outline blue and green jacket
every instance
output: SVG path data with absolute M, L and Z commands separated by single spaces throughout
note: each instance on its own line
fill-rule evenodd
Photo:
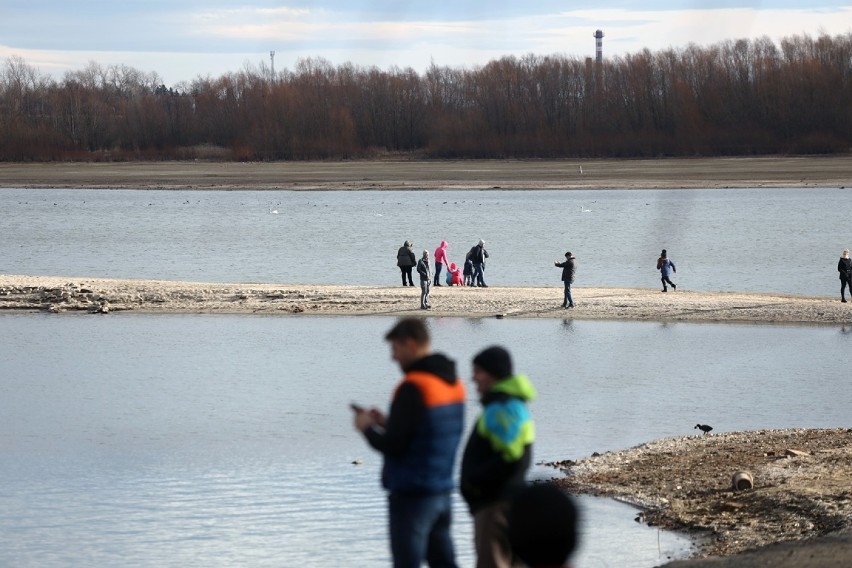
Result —
M 454 488 L 453 471 L 457 449 L 463 432 L 465 391 L 463 384 L 457 377 L 455 363 L 442 354 L 430 354 L 407 368 L 404 379 L 396 389 L 384 429 L 372 427 L 364 431 L 368 442 L 385 456 L 382 477 L 383 487 L 392 492 L 429 495 L 449 492 Z
M 461 492 L 472 513 L 497 502 L 508 499 L 525 486 L 525 475 L 532 462 L 532 448 L 535 435 L 534 424 L 526 403 L 536 397 L 536 390 L 525 375 L 514 375 L 495 383 L 482 399 L 483 409 L 470 435 L 463 455 L 461 469 Z

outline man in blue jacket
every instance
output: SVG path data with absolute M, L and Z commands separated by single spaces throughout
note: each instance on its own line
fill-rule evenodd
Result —
M 503 347 L 492 346 L 477 354 L 473 360 L 473 378 L 481 398 L 483 409 L 470 435 L 463 455 L 461 469 L 461 492 L 474 518 L 474 537 L 477 556 L 477 568 L 508 567 L 521 565 L 511 548 L 508 536 L 508 514 L 512 498 L 526 486 L 525 475 L 531 464 L 534 426 L 526 403 L 537 395 L 527 376 L 514 374 L 511 357 Z
M 376 408 L 369 410 L 355 407 L 355 427 L 364 434 L 369 444 L 384 456 L 382 483 L 389 492 L 389 525 L 394 568 L 419 568 L 424 559 L 433 567 L 455 567 L 454 550 L 450 534 L 451 516 L 451 492 L 454 486 L 452 474 L 456 453 L 463 429 L 465 389 L 462 382 L 457 378 L 455 362 L 440 353 L 432 353 L 428 331 L 422 320 L 410 318 L 399 321 L 385 336 L 391 346 L 392 356 L 404 373 L 404 378 L 397 386 L 387 418 Z

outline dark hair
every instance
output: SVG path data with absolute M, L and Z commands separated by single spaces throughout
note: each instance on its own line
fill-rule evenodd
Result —
M 513 499 L 508 516 L 508 537 L 514 553 L 529 566 L 562 566 L 569 558 L 577 543 L 578 513 L 572 499 L 563 491 L 552 483 L 538 483 L 527 487 Z
M 424 345 L 429 344 L 430 340 L 429 332 L 423 320 L 414 318 L 407 318 L 399 320 L 385 335 L 386 340 L 391 342 L 396 341 L 403 341 L 408 339 L 412 339 L 419 345 Z

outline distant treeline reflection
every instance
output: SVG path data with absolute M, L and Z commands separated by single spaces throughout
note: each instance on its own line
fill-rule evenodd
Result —
M 696 46 L 652 52 L 647 50 L 601 62 L 561 55 L 506 57 L 475 68 L 431 66 L 424 74 L 394 67 L 384 70 L 345 64 L 336 67 L 321 59 L 303 59 L 292 69 L 273 73 L 263 64 L 216 78 L 202 77 L 167 88 L 156 74 L 121 65 L 103 66 L 94 62 L 57 80 L 41 74 L 18 55 L 7 59 L 0 72 L 0 161 L 181 159 L 282 160 L 377 157 L 387 153 L 407 153 L 426 158 L 493 158 L 622 157 L 847 152 L 852 145 L 852 33 L 840 36 L 792 36 L 776 44 L 768 38 L 725 42 L 707 47 Z

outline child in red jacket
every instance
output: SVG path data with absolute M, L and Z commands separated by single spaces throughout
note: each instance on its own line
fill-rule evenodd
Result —
M 450 275 L 450 285 L 464 286 L 464 280 L 461 269 L 455 263 L 451 263 L 448 268 L 448 271 Z

